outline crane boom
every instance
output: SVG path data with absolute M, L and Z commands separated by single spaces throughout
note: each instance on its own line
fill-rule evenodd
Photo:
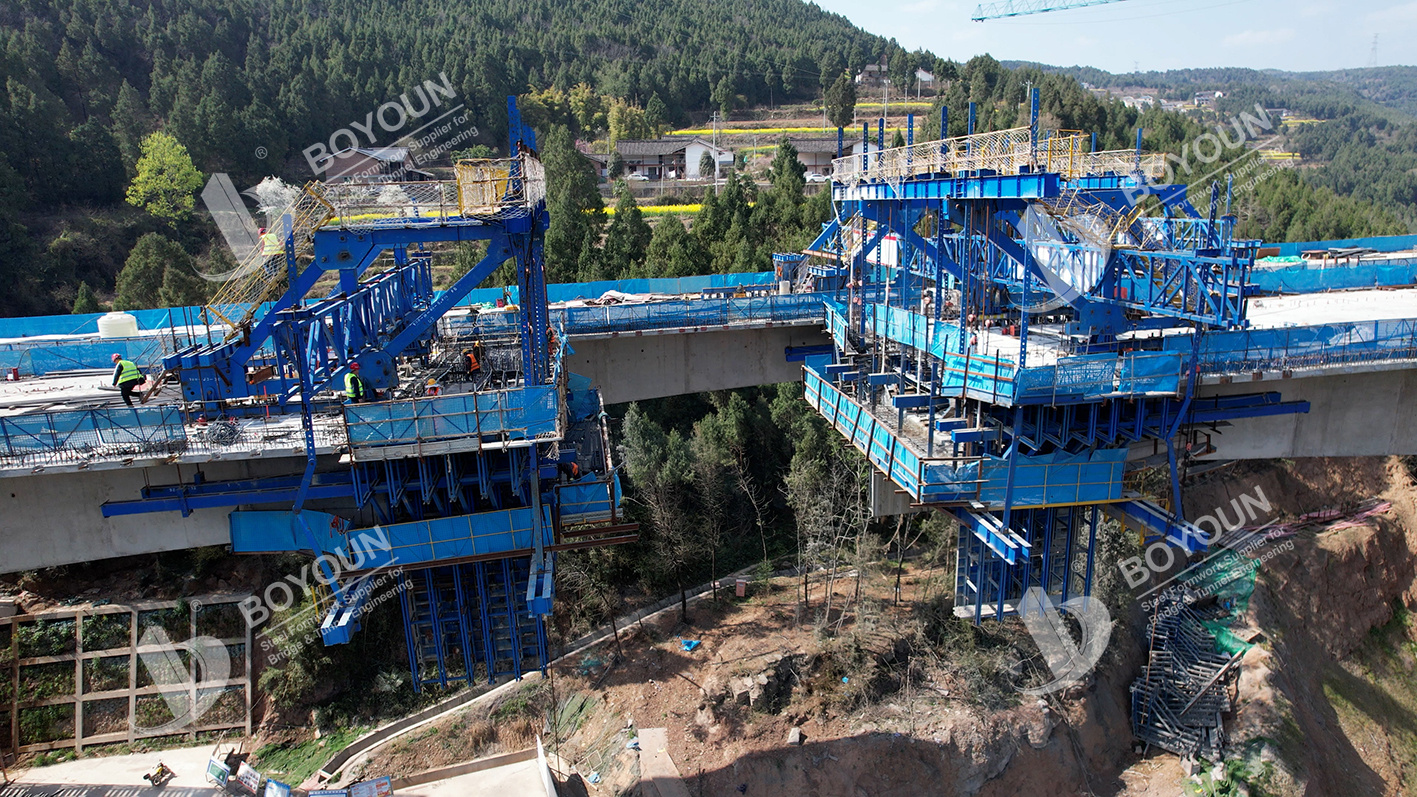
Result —
M 995 0 L 979 4 L 973 17 L 972 21 L 980 21 L 1087 7 L 1121 1 L 1123 0 Z

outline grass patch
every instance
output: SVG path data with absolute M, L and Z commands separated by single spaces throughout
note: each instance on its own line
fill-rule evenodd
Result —
M 338 729 L 327 734 L 318 739 L 312 739 L 298 743 L 285 745 L 269 744 L 262 747 L 255 754 L 255 766 L 267 775 L 280 775 L 283 782 L 298 784 L 312 775 L 336 753 L 366 733 L 368 728 L 361 726 Z

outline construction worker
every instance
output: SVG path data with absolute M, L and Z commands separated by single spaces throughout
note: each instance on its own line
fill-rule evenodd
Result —
M 430 377 L 426 382 L 424 394 L 427 396 L 431 397 L 440 395 L 441 387 L 436 378 Z
M 345 395 L 347 402 L 352 403 L 364 402 L 369 400 L 367 383 L 359 375 L 360 363 L 352 363 L 345 375 Z
M 136 389 L 145 382 L 145 377 L 136 364 L 130 360 L 124 359 L 119 353 L 113 353 L 111 358 L 115 366 L 113 382 L 120 389 L 122 398 L 128 407 L 133 407 L 132 396 Z
M 480 348 L 480 343 L 472 349 L 467 349 L 462 352 L 465 358 L 470 381 L 474 379 L 480 373 L 481 367 L 477 353 L 477 349 Z
M 547 339 L 548 353 L 550 357 L 555 357 L 559 346 L 559 342 L 555 330 L 548 326 L 547 329 Z
M 278 271 L 278 265 L 284 254 L 282 244 L 278 235 L 273 232 L 269 232 L 263 226 L 259 231 L 262 249 L 263 263 L 263 272 L 268 279 L 274 277 Z

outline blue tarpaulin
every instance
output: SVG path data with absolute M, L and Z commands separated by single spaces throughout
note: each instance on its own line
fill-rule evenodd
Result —
M 1417 258 L 1406 259 L 1398 258 L 1376 262 L 1361 262 L 1349 265 L 1332 264 L 1325 268 L 1297 265 L 1274 268 L 1256 268 L 1251 271 L 1249 281 L 1265 293 L 1314 293 L 1328 291 L 1380 287 L 1417 285 Z
M 505 435 L 513 439 L 525 439 L 556 431 L 557 396 L 553 385 L 504 391 L 458 394 L 410 400 L 348 405 L 344 408 L 351 446 L 361 447 L 428 442 L 448 438 L 477 438 L 488 435 Z

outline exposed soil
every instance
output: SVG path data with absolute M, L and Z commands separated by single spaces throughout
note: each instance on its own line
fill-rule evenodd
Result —
M 544 709 L 558 704 L 557 725 L 536 728 L 578 771 L 581 786 L 591 795 L 626 794 L 638 784 L 638 754 L 626 748 L 638 727 L 665 727 L 671 754 L 692 794 L 828 795 L 1019 794 L 1113 793 L 1122 786 L 1116 776 L 1129 754 L 1125 689 L 1133 668 L 1120 658 L 1102 678 L 1045 702 L 1008 693 L 997 708 L 966 699 L 967 677 L 946 661 L 903 666 L 906 646 L 899 637 L 931 594 L 937 596 L 954 568 L 909 573 L 904 579 L 902 606 L 888 606 L 894 576 L 867 573 L 862 583 L 863 611 L 851 577 L 838 582 L 836 604 L 849 604 L 845 616 L 834 609 L 831 637 L 812 624 L 818 613 L 800 609 L 795 584 L 785 579 L 744 599 L 705 600 L 691 607 L 688 626 L 672 611 L 621 632 L 624 659 L 615 663 L 613 642 L 555 668 L 547 683 L 527 685 L 520 696 L 451 716 L 376 752 L 359 770 L 397 776 L 512 748 L 522 743 L 518 700 Z M 786 744 L 793 726 L 802 729 L 803 745 Z M 824 588 L 813 586 L 814 606 L 820 607 Z M 692 652 L 682 649 L 685 639 L 701 643 Z

